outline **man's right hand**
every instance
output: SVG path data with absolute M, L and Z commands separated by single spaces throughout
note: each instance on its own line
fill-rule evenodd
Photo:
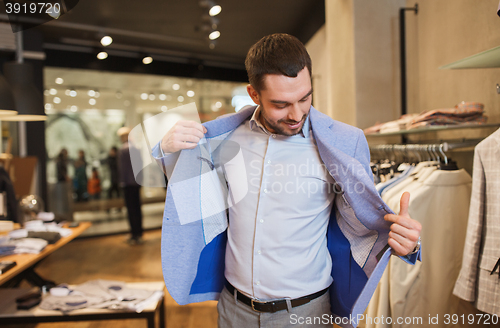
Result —
M 161 140 L 161 148 L 164 153 L 173 153 L 185 149 L 192 149 L 196 147 L 198 142 L 203 138 L 207 130 L 202 124 L 192 121 L 180 120 L 173 126 Z

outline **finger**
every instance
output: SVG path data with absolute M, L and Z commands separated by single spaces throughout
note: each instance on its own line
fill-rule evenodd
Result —
M 187 143 L 192 143 L 197 144 L 200 140 L 200 138 L 198 136 L 189 134 L 182 134 L 178 136 L 176 136 L 175 141 L 177 141 Z
M 194 128 L 201 132 L 201 133 L 205 133 L 206 128 L 200 123 L 194 121 L 180 120 L 182 121 L 178 121 L 178 124 L 184 127 L 190 128 Z
M 389 238 L 388 243 L 390 247 L 394 250 L 396 254 L 400 256 L 404 256 L 408 254 L 410 251 L 408 250 L 395 239 L 393 238 Z
M 408 217 L 392 214 L 386 214 L 384 217 L 385 220 L 393 223 L 398 224 L 408 229 L 421 231 L 421 225 L 419 222 Z
M 182 130 L 182 134 L 187 135 L 192 135 L 197 137 L 198 139 L 198 140 L 204 137 L 204 136 L 203 132 L 195 128 L 186 128 Z
M 411 229 L 408 229 L 398 224 L 392 224 L 390 230 L 391 228 L 391 232 L 399 235 L 407 239 L 410 243 L 414 244 L 418 240 L 419 232 L 415 230 Z
M 409 192 L 404 192 L 400 200 L 400 210 L 399 215 L 409 217 L 409 212 L 408 214 L 409 206 L 410 196 Z

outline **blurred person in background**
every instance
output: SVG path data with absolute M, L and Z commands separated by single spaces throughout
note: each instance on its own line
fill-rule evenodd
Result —
M 69 180 L 68 173 L 68 153 L 66 148 L 62 148 L 56 159 L 56 169 L 57 181 L 60 182 L 65 182 Z
M 116 146 L 112 146 L 110 150 L 106 162 L 109 168 L 110 174 L 110 187 L 108 190 L 108 197 L 109 199 L 113 198 L 113 193 L 116 193 L 116 197 L 119 198 L 120 196 L 119 182 L 118 163 L 118 150 Z
M 88 190 L 89 198 L 92 199 L 96 200 L 100 199 L 101 189 L 101 183 L 98 171 L 96 167 L 92 168 L 92 173 L 91 177 L 88 181 L 87 190 Z
M 73 181 L 73 185 L 76 196 L 76 202 L 84 201 L 88 200 L 87 185 L 87 177 L 86 170 L 87 164 L 85 158 L 85 153 L 83 150 L 79 150 L 78 155 L 78 159 L 74 163 L 75 171 Z
M 141 244 L 143 231 L 142 226 L 142 218 L 140 194 L 140 184 L 136 181 L 132 165 L 132 160 L 137 161 L 138 167 L 142 167 L 142 162 L 139 151 L 130 142 L 129 137 L 130 129 L 127 127 L 122 127 L 116 132 L 120 138 L 122 145 L 118 153 L 119 182 L 123 192 L 128 214 L 128 219 L 131 231 L 131 236 L 128 242 L 131 245 Z

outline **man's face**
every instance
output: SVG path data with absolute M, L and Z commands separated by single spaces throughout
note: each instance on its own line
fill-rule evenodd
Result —
M 289 136 L 299 133 L 309 112 L 312 100 L 312 88 L 310 76 L 307 66 L 298 73 L 297 77 L 293 78 L 282 75 L 273 74 L 269 74 L 264 77 L 264 89 L 258 92 L 250 85 L 247 88 L 248 93 L 255 103 L 260 105 L 260 121 L 266 128 L 269 132 Z

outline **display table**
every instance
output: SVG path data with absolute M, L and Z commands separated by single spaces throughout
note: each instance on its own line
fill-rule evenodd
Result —
M 35 285 L 43 284 L 44 280 L 33 271 L 34 267 L 43 259 L 75 238 L 80 235 L 91 226 L 91 222 L 81 222 L 77 228 L 69 228 L 72 230 L 72 234 L 66 237 L 59 239 L 56 243 L 47 245 L 39 254 L 17 254 L 0 257 L 0 261 L 15 261 L 17 265 L 3 274 L 0 274 L 0 286 L 17 277 L 23 273 L 28 273 L 28 277 L 34 280 Z
M 3 324 L 26 324 L 31 323 L 54 322 L 88 321 L 99 320 L 134 319 L 147 319 L 147 328 L 165 327 L 165 312 L 164 297 L 159 301 L 149 305 L 140 313 L 123 310 L 93 309 L 82 309 L 73 311 L 68 314 L 64 314 L 59 311 L 52 311 L 42 310 L 37 306 L 29 310 L 17 310 L 15 299 L 26 294 L 31 290 L 20 288 L 6 288 L 0 290 L 0 322 Z M 127 283 L 126 286 L 130 288 L 153 290 L 160 290 L 164 291 L 165 287 L 164 282 L 138 282 L 136 283 Z M 158 326 L 154 324 L 158 316 Z

